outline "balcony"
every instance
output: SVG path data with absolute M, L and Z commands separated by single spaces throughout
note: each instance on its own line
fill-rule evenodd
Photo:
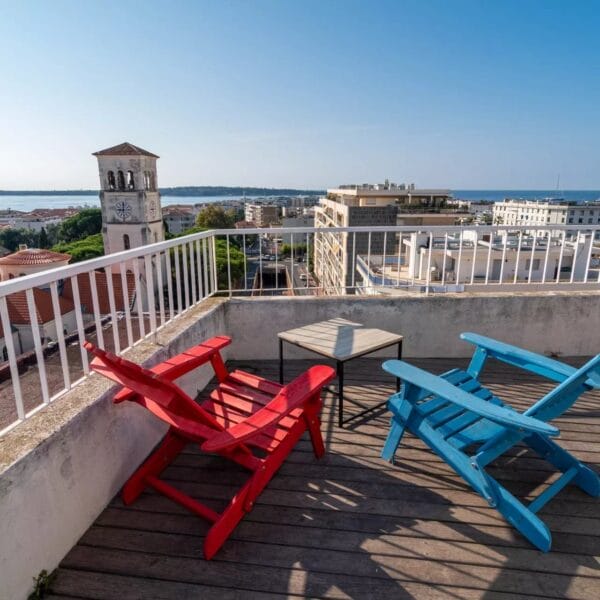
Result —
M 121 485 L 162 436 L 164 429 L 135 406 L 111 405 L 109 382 L 88 373 L 87 358 L 77 343 L 86 336 L 148 367 L 213 334 L 231 335 L 234 340 L 226 355 L 228 361 L 276 379 L 277 331 L 339 316 L 404 334 L 406 359 L 437 372 L 463 362 L 470 349 L 457 340 L 461 331 L 475 329 L 575 364 L 598 352 L 599 288 L 589 259 L 586 282 L 566 280 L 508 292 L 490 281 L 487 290 L 437 295 L 408 290 L 401 296 L 332 295 L 317 279 L 309 286 L 294 273 L 298 267 L 312 272 L 314 236 L 340 232 L 297 229 L 283 234 L 309 234 L 305 256 L 281 256 L 277 246 L 268 252 L 275 260 L 265 262 L 262 242 L 250 252 L 252 237 L 283 232 L 206 232 L 0 284 L 0 316 L 4 331 L 13 331 L 8 297 L 22 291 L 32 320 L 32 348 L 26 361 L 8 342 L 7 377 L 1 385 L 4 433 L 0 439 L 1 540 L 0 571 L 10 598 L 25 597 L 35 575 L 60 565 L 51 590 L 55 597 L 248 597 L 271 594 L 304 597 L 380 597 L 390 593 L 419 597 L 491 597 L 496 594 L 589 598 L 599 595 L 600 505 L 576 489 L 568 488 L 542 511 L 554 534 L 553 551 L 546 556 L 536 551 L 416 439 L 408 437 L 394 467 L 378 459 L 389 418 L 383 411 L 342 430 L 334 424 L 335 398 L 327 395 L 322 426 L 328 453 L 321 462 L 310 458 L 307 440 L 298 446 L 258 503 L 214 560 L 208 563 L 200 557 L 204 523 L 151 492 L 126 509 L 116 495 Z M 168 470 L 168 478 L 184 483 L 188 492 L 219 503 L 238 479 L 217 459 L 200 458 L 191 449 Z M 598 394 L 588 394 L 558 423 L 565 446 L 597 470 L 600 453 Z M 42 339 L 33 289 L 47 289 L 56 320 L 66 322 L 58 301 L 67 278 L 79 293 L 72 332 L 56 327 L 54 344 Z M 356 362 L 347 385 L 349 397 L 376 404 L 394 388 L 379 367 L 382 355 Z M 487 372 L 489 386 L 520 408 L 547 391 L 547 384 L 503 366 Z M 525 470 L 516 471 L 510 458 L 497 465 L 498 478 L 521 496 L 528 496 L 547 484 L 544 463 L 533 457 L 525 459 Z M 267 264 L 284 265 L 287 276 L 266 290 L 261 272 Z M 192 395 L 209 384 L 209 372 L 203 370 L 179 382 Z M 309 355 L 289 350 L 286 377 L 306 367 Z M 206 483 L 195 460 L 215 474 L 216 483 Z M 91 312 L 84 306 L 82 278 L 89 281 Z M 236 264 L 234 246 L 248 259 Z M 389 229 L 388 235 L 407 236 L 412 232 Z M 106 287 L 99 286 L 99 271 L 106 273 Z

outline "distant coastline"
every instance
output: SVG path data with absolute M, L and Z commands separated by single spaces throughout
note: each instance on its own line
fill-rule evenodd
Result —
M 161 188 L 162 207 L 172 204 L 195 205 L 244 199 L 250 202 L 258 198 L 275 199 L 279 196 L 324 195 L 325 191 L 276 188 L 252 188 L 205 186 Z M 0 210 L 9 210 L 25 212 L 46 208 L 67 208 L 100 207 L 98 190 L 9 191 L 0 189 Z M 492 202 L 501 201 L 506 198 L 533 199 L 560 198 L 570 202 L 581 203 L 600 199 L 600 190 L 451 190 L 454 198 L 463 200 Z
M 311 190 L 288 188 L 230 187 L 223 186 L 180 186 L 172 187 L 160 188 L 161 194 L 167 196 L 180 196 L 184 197 L 189 196 L 197 197 L 210 196 L 274 196 L 283 195 L 287 196 L 308 195 L 321 195 L 325 193 L 325 190 Z M 16 191 L 4 190 L 0 190 L 0 196 L 98 196 L 99 190 L 22 190 Z

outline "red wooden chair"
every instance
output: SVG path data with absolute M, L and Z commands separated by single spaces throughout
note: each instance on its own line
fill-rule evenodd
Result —
M 220 354 L 221 349 L 232 342 L 229 337 L 214 337 L 148 370 L 86 342 L 84 347 L 95 355 L 90 368 L 124 386 L 114 397 L 114 402 L 133 401 L 146 408 L 169 425 L 169 430 L 159 446 L 125 484 L 122 494 L 124 504 L 131 504 L 149 486 L 213 523 L 204 541 L 204 555 L 206 559 L 212 558 L 245 514 L 251 510 L 257 498 L 305 431 L 309 431 L 315 456 L 320 457 L 325 452 L 320 430 L 321 389 L 334 378 L 334 370 L 326 366 L 313 366 L 285 387 L 241 370 L 228 372 Z M 250 470 L 252 475 L 220 514 L 160 479 L 159 475 L 189 443 L 198 444 L 202 450 L 224 456 Z M 180 389 L 173 381 L 184 374 L 208 362 L 213 366 L 218 385 L 200 405 Z

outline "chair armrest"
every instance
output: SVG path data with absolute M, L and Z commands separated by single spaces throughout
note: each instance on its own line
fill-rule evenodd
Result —
M 287 385 L 265 406 L 241 422 L 220 433 L 213 436 L 202 445 L 202 449 L 208 452 L 220 451 L 229 447 L 238 445 L 258 434 L 279 421 L 293 410 L 301 406 L 317 393 L 334 378 L 335 372 L 331 367 L 320 365 L 310 368 Z
M 506 363 L 534 373 L 557 382 L 562 382 L 576 372 L 576 369 L 566 364 L 527 350 L 474 333 L 466 332 L 460 334 L 460 338 L 486 351 L 487 355 Z
M 231 343 L 231 338 L 226 336 L 216 336 L 188 349 L 181 353 L 160 363 L 149 369 L 152 373 L 160 375 L 169 381 L 173 381 L 187 373 L 210 361 L 212 357 L 225 347 Z M 113 402 L 118 403 L 132 398 L 136 392 L 124 387 L 113 397 Z
M 399 360 L 389 360 L 383 363 L 383 369 L 394 376 L 419 388 L 424 389 L 484 418 L 488 419 L 507 428 L 517 430 L 525 430 L 551 436 L 558 436 L 559 430 L 555 427 L 537 419 L 523 415 L 516 411 L 503 407 L 494 405 L 458 388 L 442 378 Z

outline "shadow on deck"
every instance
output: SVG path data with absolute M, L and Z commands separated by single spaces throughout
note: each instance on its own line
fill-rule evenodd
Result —
M 600 502 L 569 486 L 540 512 L 553 534 L 553 551 L 546 555 L 536 550 L 457 477 L 452 470 L 413 436 L 406 434 L 393 466 L 379 459 L 389 420 L 384 409 L 341 430 L 336 426 L 337 406 L 332 394 L 327 395 L 322 426 L 328 454 L 317 462 L 305 436 L 248 514 L 212 562 L 201 558 L 205 522 L 161 496 L 149 491 L 128 508 L 116 497 L 60 564 L 50 597 L 107 598 L 195 598 L 210 599 L 292 597 L 370 598 L 600 598 Z M 220 459 L 202 456 L 189 447 L 162 476 L 217 509 L 239 486 L 245 474 Z M 561 430 L 561 444 L 597 470 L 600 466 L 600 393 L 588 393 L 557 424 Z M 539 457 L 524 452 L 515 462 L 516 452 L 499 460 L 494 472 L 513 493 L 526 498 L 546 484 L 551 469 Z M 535 377 L 492 362 L 483 380 L 501 397 L 522 409 L 552 386 Z M 361 359 L 349 364 L 346 395 L 376 404 L 393 390 L 394 382 L 381 371 L 378 359 Z M 277 379 L 277 362 L 234 361 L 235 366 Z M 438 373 L 466 362 L 430 359 L 411 362 Z M 286 369 L 289 377 L 307 367 L 310 361 L 291 361 Z

